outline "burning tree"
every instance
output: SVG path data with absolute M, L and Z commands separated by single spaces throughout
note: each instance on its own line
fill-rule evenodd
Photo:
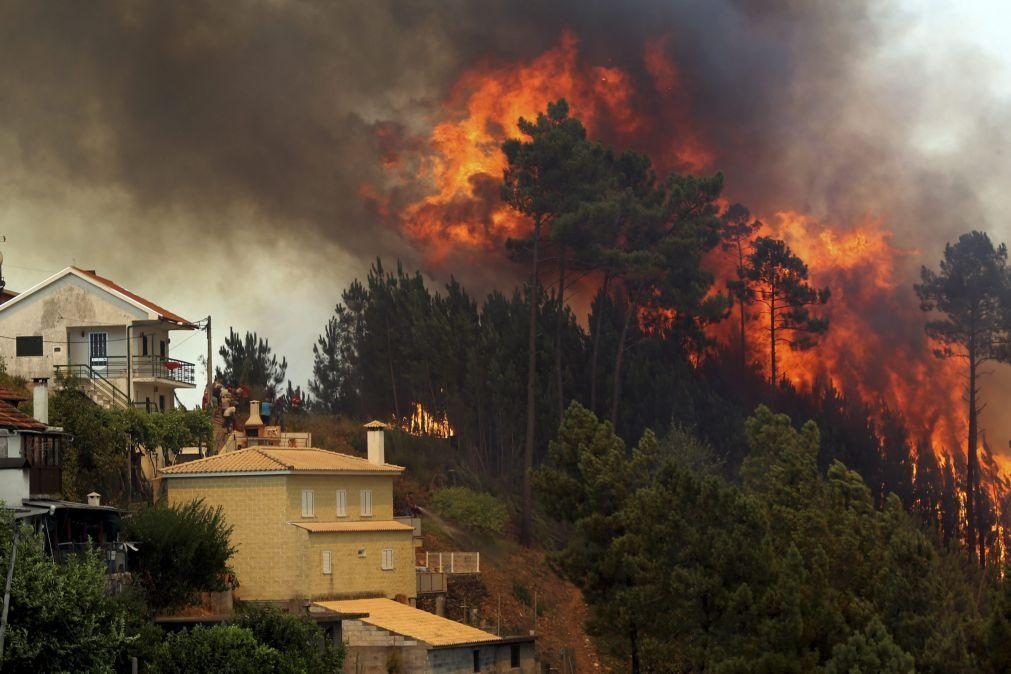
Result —
M 739 337 L 740 361 L 742 369 L 747 365 L 746 319 L 747 305 L 753 301 L 753 293 L 747 279 L 746 266 L 746 250 L 754 234 L 762 227 L 762 223 L 756 219 L 752 220 L 750 212 L 745 206 L 735 203 L 729 207 L 723 216 L 723 241 L 720 246 L 724 251 L 732 253 L 736 259 L 736 279 L 728 281 L 727 285 L 731 296 L 737 303 L 739 314 Z
M 827 332 L 828 319 L 811 316 L 810 307 L 826 304 L 831 293 L 828 288 L 815 289 L 808 282 L 808 267 L 782 240 L 761 236 L 753 242 L 753 252 L 748 256 L 745 278 L 753 285 L 754 299 L 765 307 L 763 314 L 767 316 L 770 351 L 770 381 L 774 388 L 778 385 L 777 356 L 777 346 L 782 343 L 793 349 L 802 350 L 812 347 L 816 342 L 817 336 Z
M 978 416 L 984 406 L 980 405 L 978 382 L 981 375 L 980 367 L 990 361 L 1008 362 L 1009 358 L 1008 346 L 1011 329 L 1009 325 L 1008 302 L 1011 291 L 1011 279 L 1007 265 L 1007 250 L 1004 244 L 995 247 L 986 233 L 974 231 L 960 236 L 957 244 L 947 244 L 937 272 L 923 266 L 921 273 L 922 283 L 914 286 L 924 312 L 940 312 L 946 318 L 928 321 L 926 328 L 927 334 L 940 345 L 934 352 L 938 357 L 959 359 L 966 363 L 968 416 L 966 501 L 966 534 L 970 555 L 975 556 L 978 522 L 976 509 L 979 499 Z M 979 537 L 979 559 L 981 566 L 985 565 L 985 541 Z
M 576 210 L 587 186 L 582 178 L 593 157 L 584 127 L 578 119 L 569 116 L 569 107 L 563 99 L 548 105 L 546 114 L 540 113 L 533 122 L 520 117 L 518 128 L 528 140 L 510 139 L 501 145 L 508 164 L 503 176 L 502 197 L 505 202 L 532 220 L 532 230 L 525 245 L 529 245 L 530 257 L 527 410 L 522 487 L 521 541 L 528 545 L 531 539 L 532 495 L 529 474 L 533 466 L 536 409 L 537 311 L 539 284 L 540 248 L 545 231 L 557 217 Z

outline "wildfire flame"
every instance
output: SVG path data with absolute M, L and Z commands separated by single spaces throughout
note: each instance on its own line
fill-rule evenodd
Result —
M 502 203 L 498 192 L 506 162 L 499 145 L 507 138 L 517 136 L 517 119 L 535 117 L 550 102 L 564 97 L 591 134 L 617 146 L 646 149 L 660 168 L 694 172 L 713 171 L 716 157 L 695 127 L 685 77 L 667 57 L 669 37 L 646 43 L 641 58 L 653 94 L 663 100 L 662 110 L 639 113 L 635 78 L 618 68 L 588 64 L 581 60 L 577 38 L 566 32 L 557 46 L 526 62 L 478 65 L 461 75 L 442 106 L 442 118 L 426 139 L 403 144 L 399 151 L 414 152 L 413 162 L 404 162 L 388 147 L 392 136 L 384 126 L 376 130 L 384 147 L 383 163 L 396 181 L 431 184 L 429 194 L 405 204 L 396 204 L 380 189 L 363 184 L 362 193 L 380 215 L 391 219 L 435 264 L 457 250 L 485 256 L 502 250 L 505 239 L 526 234 L 530 224 Z M 799 388 L 810 388 L 818 381 L 830 381 L 838 390 L 858 395 L 869 408 L 899 413 L 913 436 L 911 443 L 926 437 L 937 456 L 964 456 L 967 424 L 962 374 L 956 362 L 936 359 L 923 330 L 924 319 L 912 289 L 911 263 L 917 251 L 896 248 L 885 224 L 870 217 L 855 227 L 842 228 L 814 220 L 800 212 L 782 211 L 763 215 L 766 224 L 760 234 L 783 238 L 810 267 L 813 285 L 831 287 L 832 299 L 825 308 L 831 327 L 818 346 L 808 351 L 777 350 L 781 373 Z M 763 338 L 759 308 L 753 307 L 747 330 L 751 358 L 768 368 L 768 347 Z M 445 437 L 453 434 L 447 419 L 433 419 L 419 404 L 404 430 L 424 433 L 433 427 Z M 733 277 L 736 261 L 714 262 L 722 282 Z M 734 318 L 720 327 L 729 343 L 733 338 Z M 672 318 L 661 313 L 652 316 L 652 323 L 660 328 Z
M 414 403 L 412 414 L 400 420 L 394 419 L 394 424 L 411 435 L 444 438 L 454 437 L 456 432 L 444 412 L 438 416 L 429 413 L 421 403 Z

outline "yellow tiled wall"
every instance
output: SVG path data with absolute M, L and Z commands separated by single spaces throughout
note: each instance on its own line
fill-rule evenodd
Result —
M 304 594 L 312 600 L 340 595 L 381 593 L 392 600 L 401 594 L 410 599 L 416 596 L 415 550 L 413 544 L 413 531 L 352 533 L 311 533 L 303 531 L 304 545 Z M 393 549 L 393 570 L 381 570 L 383 548 Z M 331 552 L 332 574 L 324 576 L 322 560 L 325 549 Z M 358 549 L 365 549 L 365 558 L 358 557 Z
M 237 550 L 231 562 L 240 585 L 235 596 L 247 600 L 287 600 L 297 596 L 311 597 L 368 593 L 380 593 L 390 598 L 402 594 L 408 597 L 416 596 L 415 562 L 412 532 L 309 533 L 294 526 L 289 522 L 373 521 L 391 520 L 393 515 L 392 492 L 393 478 L 388 476 L 247 476 L 164 479 L 169 504 L 178 504 L 201 497 L 211 506 L 222 506 L 226 520 L 233 528 L 231 540 Z M 301 518 L 301 494 L 303 489 L 314 490 L 315 518 Z M 360 518 L 360 493 L 361 489 L 372 489 L 373 518 Z M 336 490 L 347 489 L 347 518 L 336 518 Z M 394 549 L 394 571 L 382 571 L 381 566 L 382 548 Z M 322 575 L 322 552 L 325 548 L 331 550 L 333 574 Z M 366 558 L 358 558 L 358 548 L 366 548 Z
M 393 486 L 394 476 L 380 475 L 376 476 L 306 475 L 293 475 L 288 478 L 288 517 L 290 521 L 317 521 L 322 522 L 367 520 L 371 521 L 388 520 L 393 519 Z M 314 492 L 315 518 L 303 518 L 301 514 L 301 497 L 303 489 L 310 489 Z M 372 517 L 362 517 L 360 505 L 362 489 L 372 489 Z M 338 518 L 336 514 L 337 490 L 342 488 L 347 490 L 347 518 Z
M 169 504 L 183 503 L 200 497 L 211 506 L 222 506 L 225 518 L 233 528 L 231 542 L 238 549 L 230 562 L 240 585 L 235 595 L 242 599 L 288 599 L 300 592 L 299 573 L 301 554 L 299 547 L 299 530 L 289 524 L 285 518 L 286 496 L 285 476 L 245 476 L 239 477 L 174 478 L 165 479 Z

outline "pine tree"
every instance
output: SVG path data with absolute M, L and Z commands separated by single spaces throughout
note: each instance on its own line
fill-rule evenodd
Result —
M 828 288 L 815 289 L 808 282 L 808 267 L 783 241 L 769 237 L 760 237 L 754 241 L 752 253 L 748 256 L 745 277 L 753 285 L 756 301 L 765 306 L 767 314 L 767 330 L 770 349 L 770 381 L 774 389 L 779 386 L 778 379 L 777 347 L 782 343 L 795 350 L 808 349 L 816 343 L 816 338 L 828 330 L 828 320 L 811 315 L 811 307 L 826 304 L 831 293 Z
M 979 527 L 976 504 L 979 499 L 978 418 L 982 406 L 979 397 L 979 379 L 983 372 L 980 368 L 990 361 L 1008 362 L 1009 356 L 1008 346 L 1011 329 L 1008 318 L 1008 303 L 1011 292 L 1011 279 L 1007 265 L 1007 248 L 1003 243 L 995 247 L 986 233 L 974 231 L 960 236 L 956 244 L 947 244 L 938 271 L 921 268 L 921 283 L 914 286 L 923 311 L 944 316 L 927 321 L 926 332 L 939 346 L 934 353 L 941 358 L 956 358 L 966 363 L 968 418 L 966 498 L 966 540 L 971 556 L 977 555 L 981 564 L 985 564 L 985 541 L 976 534 Z

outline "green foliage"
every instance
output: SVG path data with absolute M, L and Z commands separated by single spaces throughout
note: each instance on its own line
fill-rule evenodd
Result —
M 106 408 L 96 405 L 70 381 L 53 395 L 50 404 L 50 421 L 63 428 L 73 437 L 63 456 L 63 491 L 66 498 L 81 500 L 90 491 L 99 491 L 109 502 L 124 502 L 129 482 L 129 451 L 133 445 L 143 445 L 150 449 L 161 447 L 164 452 L 174 452 L 185 446 L 210 446 L 212 425 L 209 415 L 204 411 L 169 410 L 165 412 L 151 413 L 136 409 Z
M 275 649 L 283 654 L 290 671 L 311 674 L 318 672 L 340 672 L 343 664 L 344 653 L 343 644 L 335 646 L 327 641 L 323 631 L 313 620 L 306 616 L 300 617 L 269 607 L 244 607 L 234 621 L 237 626 L 249 630 L 260 643 Z
M 273 648 L 258 641 L 252 631 L 236 625 L 219 625 L 211 627 L 199 626 L 168 634 L 156 651 L 153 661 L 149 664 L 148 671 L 154 674 L 211 673 L 218 674 L 283 673 L 300 671 L 286 661 L 285 655 Z
M 505 505 L 500 500 L 488 493 L 474 491 L 465 487 L 449 487 L 438 491 L 433 495 L 432 504 L 439 513 L 459 525 L 475 533 L 490 535 L 502 535 L 508 520 L 508 512 Z
M 838 644 L 833 649 L 832 656 L 825 666 L 825 674 L 911 674 L 915 672 L 914 658 L 896 645 L 886 629 L 879 619 L 874 618 L 863 632 L 853 633 L 846 642 Z
M 621 658 L 637 658 L 644 671 L 879 671 L 975 671 L 986 666 L 988 655 L 978 646 L 982 629 L 979 610 L 967 599 L 975 590 L 953 556 L 942 551 L 903 511 L 897 498 L 889 498 L 879 510 L 861 476 L 835 461 L 824 474 L 818 467 L 819 430 L 812 422 L 796 429 L 787 418 L 761 406 L 745 425 L 751 453 L 742 465 L 742 486 L 721 479 L 691 436 L 680 429 L 662 444 L 647 432 L 633 452 L 586 409 L 573 403 L 536 481 L 546 511 L 572 528 L 566 546 L 555 555 L 559 567 L 582 591 L 590 607 L 589 625 L 605 649 Z M 1002 635 L 1003 623 L 995 617 L 993 632 Z
M 26 527 L 20 529 L 12 588 L 3 666 L 5 672 L 47 672 L 68 671 L 111 672 L 118 655 L 137 634 L 127 628 L 127 617 L 122 605 L 105 595 L 105 564 L 98 553 L 88 553 L 70 557 L 65 563 L 57 565 L 43 554 L 43 540 Z M 0 514 L 0 567 L 5 577 L 10 558 L 12 524 L 9 512 L 4 510 Z
M 139 543 L 139 550 L 132 558 L 136 579 L 144 590 L 149 605 L 157 611 L 177 608 L 197 602 L 199 592 L 222 591 L 229 587 L 227 580 L 232 571 L 227 563 L 236 550 L 229 541 L 232 528 L 226 524 L 220 507 L 216 509 L 204 504 L 201 499 L 184 504 L 170 506 L 162 502 L 144 509 L 128 520 L 128 538 Z
M 242 337 L 234 329 L 230 328 L 229 334 L 219 352 L 224 364 L 224 368 L 216 368 L 215 377 L 230 386 L 243 385 L 249 388 L 253 398 L 264 399 L 268 397 L 272 399 L 278 395 L 285 380 L 287 365 L 286 357 L 279 359 L 272 351 L 268 339 L 261 338 L 254 332 L 248 331 Z

